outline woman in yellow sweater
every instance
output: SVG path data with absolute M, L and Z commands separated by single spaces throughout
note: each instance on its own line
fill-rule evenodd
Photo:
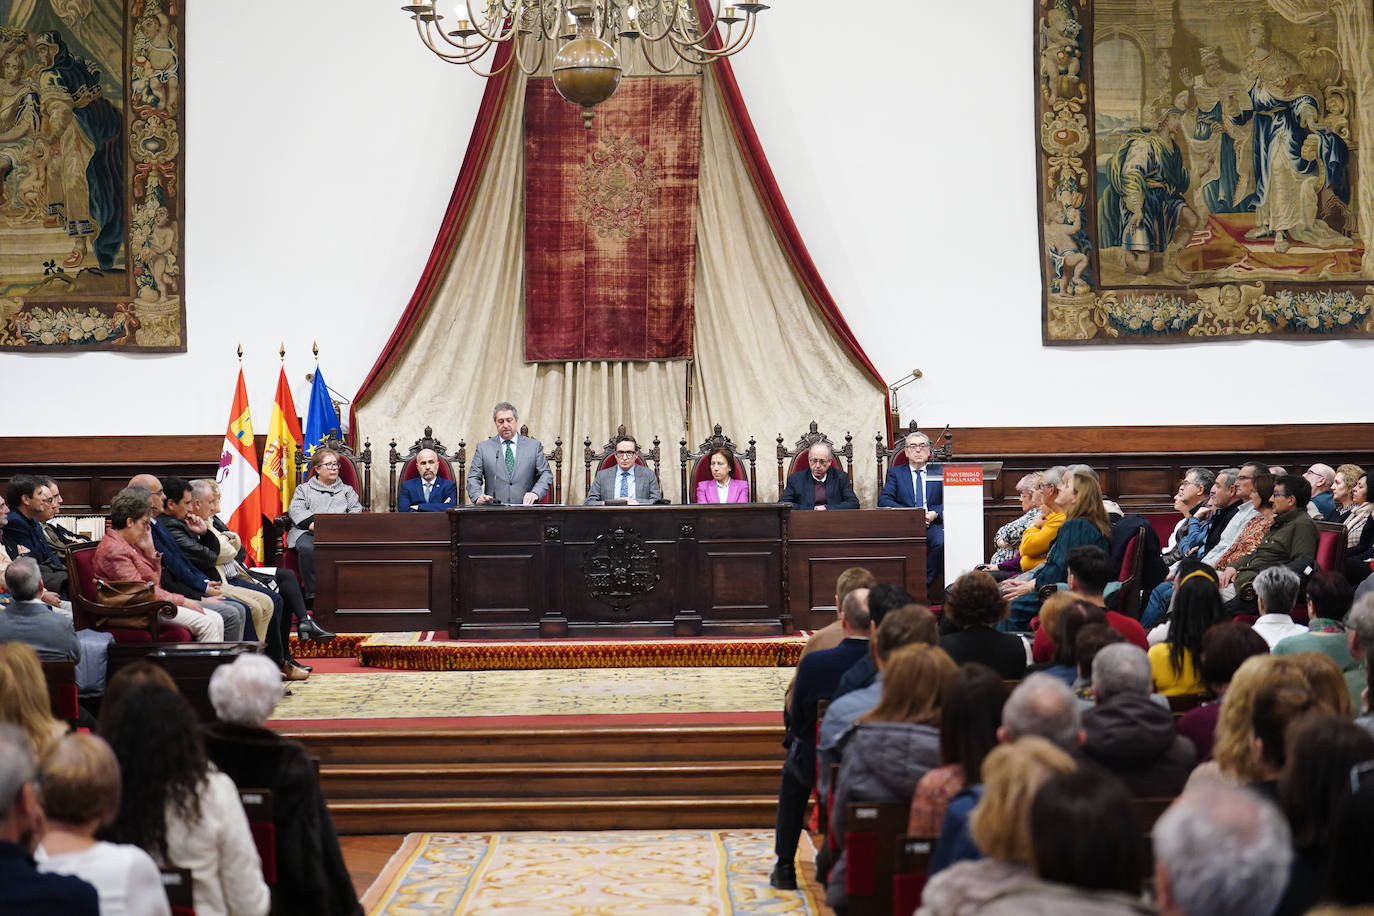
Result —
M 1169 696 L 1201 693 L 1206 690 L 1200 674 L 1200 655 L 1203 635 L 1208 628 L 1226 619 L 1215 572 L 1201 563 L 1196 563 L 1191 571 L 1180 570 L 1179 585 L 1174 594 L 1167 641 L 1150 647 L 1149 654 L 1156 692 Z
M 1066 469 L 1061 465 L 1047 470 L 1042 476 L 1041 489 L 1041 515 L 1022 534 L 1019 546 L 1021 571 L 1029 571 L 1044 563 L 1059 530 L 1066 520 L 1066 514 L 1058 505 L 1059 488 Z

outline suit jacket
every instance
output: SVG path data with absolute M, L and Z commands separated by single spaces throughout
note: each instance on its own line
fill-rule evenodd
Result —
M 910 466 L 903 464 L 892 468 L 888 473 L 878 501 L 879 507 L 897 507 L 914 508 L 921 504 L 915 492 Z M 943 489 L 942 472 L 928 463 L 924 468 L 924 480 L 927 509 L 934 512 L 940 517 L 939 521 L 943 522 Z
M 44 587 L 59 594 L 64 598 L 68 597 L 68 576 L 63 557 L 56 552 L 47 541 L 42 524 L 31 520 L 12 508 L 0 539 L 11 558 L 18 559 L 21 554 L 18 548 L 22 546 L 27 549 L 29 556 L 39 564 Z
M 190 563 L 176 542 L 166 523 L 171 516 L 159 515 L 151 526 L 154 545 L 161 558 L 161 586 L 166 590 L 197 600 L 206 597 L 205 584 L 208 577 Z
M 191 532 L 185 522 L 169 515 L 164 515 L 159 518 L 158 524 L 166 529 L 186 559 L 207 578 L 219 580 L 218 559 L 219 545 L 217 536 L 209 531 L 201 535 Z
M 507 474 L 504 458 L 504 447 L 499 437 L 494 436 L 477 444 L 467 478 L 468 499 L 475 504 L 481 495 L 490 495 L 503 504 L 520 505 L 526 492 L 533 492 L 538 500 L 542 498 L 552 485 L 554 475 L 548 465 L 542 445 L 538 440 L 517 435 L 515 439 L 515 464 L 513 474 Z
M 595 476 L 585 501 L 585 505 L 603 505 L 607 499 L 619 499 L 618 483 L 619 467 L 616 465 L 599 471 Z M 632 468 L 634 488 L 633 497 L 641 502 L 651 502 L 662 498 L 662 491 L 658 480 L 653 471 L 643 465 L 636 464 Z
M 843 674 L 869 651 L 868 640 L 861 637 L 847 637 L 835 648 L 811 653 L 798 664 L 794 691 L 786 720 L 787 730 L 785 741 L 789 746 L 788 759 L 786 764 L 805 786 L 814 784 L 816 726 L 818 719 L 817 703 L 822 699 L 830 700 Z
M 749 486 L 747 481 L 732 477 L 728 482 L 728 491 L 726 503 L 745 503 L 750 502 Z M 695 501 L 699 504 L 706 503 L 718 503 L 718 489 L 714 478 L 698 482 Z
M 438 476 L 433 483 L 429 502 L 424 500 L 423 481 L 419 476 L 402 482 L 398 496 L 398 511 L 444 511 L 449 508 L 456 508 L 458 503 L 458 490 L 455 482 Z
M 859 509 L 860 505 L 849 478 L 845 472 L 833 466 L 828 471 L 825 485 L 828 510 L 845 509 Z M 808 467 L 789 476 L 784 490 L 780 497 L 780 502 L 790 503 L 800 509 L 810 510 L 815 508 L 814 499 L 814 481 Z

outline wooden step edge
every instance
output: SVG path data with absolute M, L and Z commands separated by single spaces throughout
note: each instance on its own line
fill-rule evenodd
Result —
M 778 798 L 771 796 L 650 797 L 612 798 L 606 797 L 584 798 L 546 798 L 524 799 L 498 798 L 471 798 L 438 800 L 416 799 L 382 799 L 329 801 L 328 806 L 331 813 L 350 814 L 371 811 L 381 813 L 410 810 L 416 811 L 477 810 L 501 809 L 515 811 L 574 811 L 606 808 L 627 810 L 634 809 L 686 809 L 719 806 L 776 808 Z
M 528 726 L 484 727 L 442 726 L 412 729 L 351 727 L 344 728 L 292 729 L 278 730 L 280 735 L 302 741 L 343 741 L 364 739 L 371 741 L 390 739 L 412 743 L 432 739 L 461 739 L 476 742 L 516 739 L 541 740 L 548 738 L 565 738 L 583 741 L 594 739 L 599 742 L 618 738 L 645 738 L 660 737 L 677 741 L 715 735 L 734 738 L 745 737 L 779 737 L 785 732 L 779 711 L 779 722 L 774 725 L 745 724 L 691 725 L 586 726 L 574 727 L 532 725 Z
M 649 775 L 707 777 L 741 773 L 778 773 L 782 762 L 781 758 L 776 761 L 755 761 L 663 762 L 592 762 L 567 765 L 555 762 L 531 763 L 493 761 L 485 763 L 435 764 L 384 763 L 374 764 L 321 764 L 320 779 L 343 778 L 393 778 L 399 776 L 447 778 L 468 777 L 492 778 L 503 776 L 557 777 L 590 777 L 602 775 L 636 776 Z

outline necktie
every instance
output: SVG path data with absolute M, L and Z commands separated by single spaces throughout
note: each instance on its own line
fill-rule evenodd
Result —
M 505 444 L 505 457 L 504 461 L 508 477 L 513 477 L 515 462 L 513 448 L 513 441 L 507 440 Z
M 427 482 L 423 485 L 424 495 L 424 501 L 429 502 L 430 500 L 432 485 Z
M 619 492 L 619 497 L 625 499 L 629 499 L 629 476 L 628 472 L 621 470 L 619 474 L 620 481 Z
M 925 492 L 923 470 L 917 470 L 915 478 L 915 486 L 917 493 L 917 498 L 919 507 L 926 508 L 926 496 Z

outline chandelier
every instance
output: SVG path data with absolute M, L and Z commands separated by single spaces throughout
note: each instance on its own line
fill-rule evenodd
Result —
M 623 70 L 620 49 L 637 44 L 646 63 L 656 72 L 669 73 L 682 62 L 698 66 L 743 50 L 753 36 L 757 14 L 770 7 L 759 2 L 734 2 L 716 12 L 713 0 L 700 0 L 712 17 L 705 27 L 696 12 L 696 0 L 460 0 L 453 30 L 447 30 L 433 0 L 402 6 L 415 22 L 420 40 L 435 54 L 448 63 L 466 64 L 484 78 L 498 74 L 515 62 L 527 76 L 543 68 L 546 54 L 554 45 L 550 69 L 557 92 L 569 102 L 582 106 L 589 127 L 592 108 L 616 92 Z M 479 64 L 492 48 L 511 42 L 511 52 L 503 64 L 484 71 Z

